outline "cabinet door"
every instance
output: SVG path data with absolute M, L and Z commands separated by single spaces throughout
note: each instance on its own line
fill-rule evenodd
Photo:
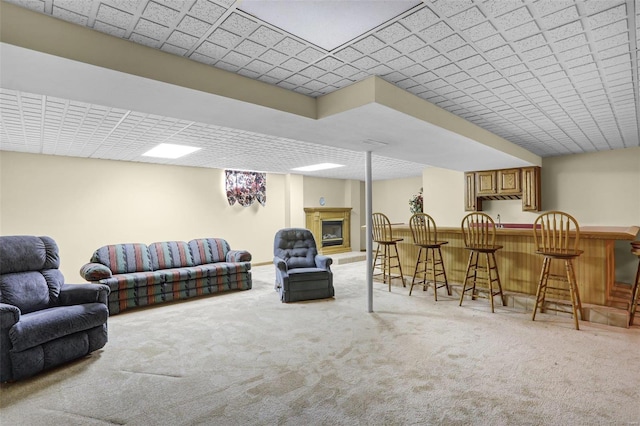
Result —
M 493 170 L 491 171 L 480 171 L 475 173 L 476 179 L 476 195 L 478 196 L 497 195 L 496 172 L 497 171 Z
M 481 200 L 477 199 L 476 191 L 476 187 L 475 172 L 466 172 L 465 175 L 465 211 L 482 211 Z
M 511 195 L 509 194 L 517 195 L 521 195 L 521 188 L 520 169 L 507 169 L 505 170 L 498 170 L 498 181 L 497 179 L 498 186 L 497 193 L 500 194 Z
M 522 207 L 523 211 L 541 211 L 541 178 L 540 167 L 529 167 L 527 168 L 522 168 Z

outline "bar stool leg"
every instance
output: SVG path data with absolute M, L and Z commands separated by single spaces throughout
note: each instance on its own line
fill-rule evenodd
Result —
M 393 245 L 395 252 L 395 258 L 397 262 L 397 266 L 399 270 L 400 274 L 400 277 L 402 282 L 402 286 L 405 287 L 406 287 L 406 283 L 405 283 L 402 269 L 398 251 L 397 246 L 398 245 L 394 244 Z
M 436 278 L 437 280 L 436 269 L 436 262 L 434 248 L 431 247 L 427 249 L 427 253 L 428 261 L 430 260 L 431 262 L 431 269 L 433 281 L 434 297 L 434 301 L 437 301 L 437 287 L 438 289 Z
M 437 248 L 438 259 L 438 263 L 440 266 L 445 284 L 447 290 L 447 294 L 451 297 L 451 291 L 446 274 L 446 272 L 443 261 L 440 247 Z
M 494 313 L 494 298 L 493 283 L 491 275 L 491 265 L 489 253 L 485 253 L 486 269 L 487 278 L 489 290 L 489 295 L 491 307 L 491 312 Z
M 581 308 L 581 304 L 573 266 L 571 259 L 565 259 L 565 265 L 570 292 L 570 296 L 572 305 L 572 309 L 574 320 L 576 330 L 579 330 L 578 313 L 577 307 L 580 306 L 580 316 L 582 319 Z
M 423 279 L 422 284 L 424 290 L 424 276 L 426 273 L 426 268 L 425 266 L 425 270 L 419 270 L 420 265 L 422 265 L 422 264 L 421 260 L 423 251 L 423 247 L 419 247 L 419 251 L 418 254 L 415 268 L 410 289 L 409 295 L 411 295 L 412 291 L 416 278 L 419 273 L 423 273 Z
M 631 300 L 631 304 L 629 308 L 629 326 L 633 325 L 634 318 L 637 307 L 637 305 L 640 301 L 640 259 L 639 257 L 638 267 L 636 275 L 635 283 L 632 289 Z
M 538 286 L 536 293 L 536 300 L 534 306 L 532 317 L 532 320 L 536 320 L 535 319 L 536 314 L 539 304 L 541 313 L 544 309 L 544 303 L 546 294 L 546 290 L 548 278 L 550 268 L 551 258 L 545 257 L 544 259 Z

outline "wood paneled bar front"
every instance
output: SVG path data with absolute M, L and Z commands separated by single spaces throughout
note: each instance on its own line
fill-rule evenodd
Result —
M 575 262 L 576 275 L 582 303 L 606 306 L 611 302 L 611 294 L 615 284 L 615 262 L 614 249 L 616 240 L 634 240 L 640 230 L 638 226 L 621 227 L 609 226 L 585 226 L 580 228 L 580 248 L 585 251 Z M 497 239 L 496 243 L 504 247 L 496 253 L 499 274 L 504 291 L 535 295 L 542 264 L 542 256 L 536 254 L 534 244 L 532 228 L 497 228 Z M 465 248 L 461 228 L 445 227 L 438 227 L 438 239 L 450 242 L 441 248 L 449 283 L 462 284 L 466 270 L 469 253 Z M 404 239 L 398 245 L 399 252 L 405 277 L 412 277 L 419 248 L 414 245 L 409 226 L 404 224 L 394 224 L 393 234 Z M 563 269 L 557 269 L 553 273 L 563 273 Z M 559 268 L 563 265 L 553 265 Z

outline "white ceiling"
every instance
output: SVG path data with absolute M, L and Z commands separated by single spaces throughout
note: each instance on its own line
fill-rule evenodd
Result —
M 93 0 L 10 0 L 20 6 L 312 97 L 321 97 L 375 75 L 541 157 L 639 146 L 638 36 L 638 0 L 485 0 L 435 0 L 422 2 L 330 51 L 242 10 L 244 2 L 228 0 Z M 153 161 L 201 167 L 232 168 L 288 173 L 291 168 L 318 162 L 342 163 L 348 167 L 305 174 L 327 177 L 364 179 L 363 151 L 373 149 L 374 180 L 418 175 L 428 165 L 464 170 L 518 166 L 523 161 L 374 102 L 318 121 L 113 71 L 3 44 L 1 48 L 0 141 L 3 150 L 133 161 L 150 161 L 140 154 L 159 142 L 188 144 L 207 148 L 183 159 Z M 381 1 L 355 1 L 373 8 Z M 292 13 L 288 19 L 300 21 Z

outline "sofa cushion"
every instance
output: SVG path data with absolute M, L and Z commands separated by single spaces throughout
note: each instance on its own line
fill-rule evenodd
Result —
M 9 331 L 9 337 L 12 344 L 12 351 L 21 351 L 67 335 L 99 326 L 105 323 L 108 317 L 108 307 L 101 303 L 88 303 L 88 304 L 58 307 L 40 310 L 22 316 L 19 322 L 14 325 Z
M 63 274 L 57 269 L 46 269 L 41 271 L 19 272 L 0 275 L 0 302 L 12 305 L 17 306 L 23 314 L 51 307 L 57 305 L 61 287 L 64 282 Z
M 226 256 L 230 249 L 229 243 L 225 240 L 220 238 L 208 238 L 206 239 L 199 239 L 191 240 L 188 244 L 193 257 L 194 265 L 199 265 L 218 262 L 222 262 L 226 261 Z
M 251 268 L 251 264 L 248 262 L 233 263 L 225 262 L 217 262 L 219 263 L 214 263 L 199 265 L 193 267 L 183 268 L 188 271 L 192 279 L 196 278 L 221 276 L 232 275 L 238 273 L 247 273 Z
M 154 270 L 183 267 L 184 266 L 194 266 L 193 260 L 189 246 L 186 242 L 180 241 L 169 241 L 167 242 L 158 242 L 150 244 L 148 248 L 150 253 L 153 271 Z
M 145 244 L 137 243 L 129 243 L 125 244 L 117 244 L 104 246 L 95 251 L 91 259 L 92 263 L 100 263 L 109 267 L 113 274 L 120 274 L 138 272 L 152 271 L 151 261 L 148 248 Z
M 106 279 L 101 280 L 100 283 L 108 285 L 112 293 L 119 290 L 123 290 L 136 287 L 144 287 L 163 283 L 164 276 L 163 271 L 149 271 L 147 272 L 137 272 L 122 274 L 118 274 Z

